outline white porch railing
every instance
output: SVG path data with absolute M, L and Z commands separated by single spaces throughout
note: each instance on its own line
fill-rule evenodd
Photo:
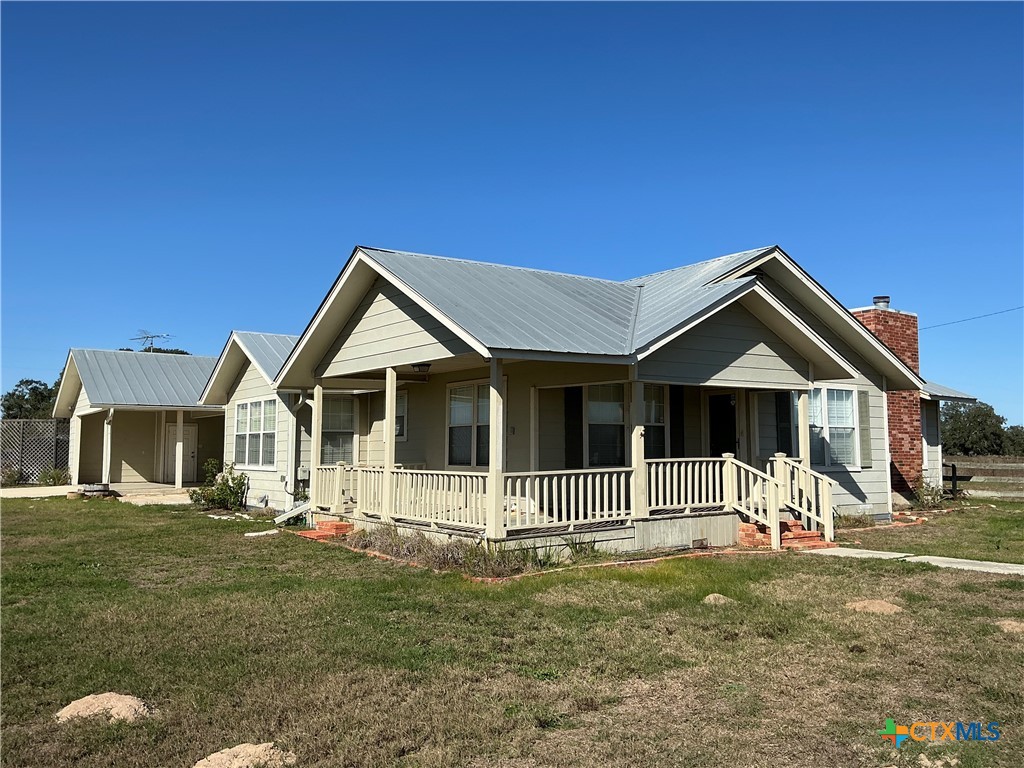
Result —
M 723 480 L 723 471 L 727 460 L 723 458 L 691 458 L 687 459 L 656 459 L 647 461 L 648 485 L 648 508 L 653 511 L 664 510 L 678 510 L 684 512 L 703 507 L 720 507 L 725 505 L 725 488 Z
M 781 534 L 779 509 L 780 497 L 778 484 L 773 477 L 737 460 L 726 453 L 725 483 L 726 487 L 726 502 L 731 508 L 750 517 L 767 526 L 771 534 L 772 549 L 781 549 Z
M 832 502 L 832 481 L 823 475 L 782 454 L 776 454 L 768 463 L 769 472 L 779 485 L 781 504 L 804 518 L 805 526 L 810 530 L 812 522 L 815 527 L 820 524 L 825 541 L 834 541 L 834 512 Z
M 315 466 L 312 487 L 312 493 L 311 504 L 313 508 L 329 508 L 336 504 L 342 480 L 342 467 L 338 465 Z
M 357 509 L 365 515 L 380 516 L 384 515 L 384 487 L 385 469 L 381 467 L 358 466 L 354 468 L 357 477 L 358 494 L 356 497 Z
M 486 525 L 486 492 L 487 474 L 475 473 L 398 469 L 393 472 L 394 503 L 391 517 L 482 528 Z
M 629 494 L 632 475 L 631 468 L 598 469 L 542 472 L 504 473 L 504 523 L 506 530 L 568 526 L 570 531 L 577 524 L 629 518 L 632 513 Z

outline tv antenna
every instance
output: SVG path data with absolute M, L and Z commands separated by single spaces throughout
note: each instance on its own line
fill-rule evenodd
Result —
M 172 338 L 171 334 L 159 333 L 152 333 L 143 329 L 139 329 L 139 336 L 129 339 L 133 341 L 141 341 L 141 351 L 148 351 L 152 352 L 154 345 L 154 341 L 158 339 L 163 340 Z

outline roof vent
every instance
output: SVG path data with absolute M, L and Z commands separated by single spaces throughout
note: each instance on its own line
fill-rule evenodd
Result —
M 873 302 L 874 308 L 884 310 L 888 310 L 890 307 L 890 296 L 884 295 L 879 296 L 873 296 Z

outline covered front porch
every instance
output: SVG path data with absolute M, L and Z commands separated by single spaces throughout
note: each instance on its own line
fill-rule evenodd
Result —
M 488 541 L 533 540 L 586 534 L 620 549 L 735 543 L 739 521 L 759 522 L 771 531 L 773 546 L 780 546 L 781 522 L 795 517 L 832 540 L 832 483 L 796 456 L 809 456 L 808 389 L 685 385 L 645 378 L 637 365 L 550 362 L 542 360 L 484 358 L 468 354 L 317 380 L 313 395 L 312 457 L 311 499 L 314 510 L 346 517 L 363 526 L 391 524 L 443 534 L 479 537 Z

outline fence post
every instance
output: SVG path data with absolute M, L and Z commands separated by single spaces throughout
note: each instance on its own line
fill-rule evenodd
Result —
M 723 467 L 723 490 L 724 502 L 727 510 L 735 510 L 738 502 L 736 484 L 736 479 L 735 454 L 731 453 L 721 454 L 725 460 Z

